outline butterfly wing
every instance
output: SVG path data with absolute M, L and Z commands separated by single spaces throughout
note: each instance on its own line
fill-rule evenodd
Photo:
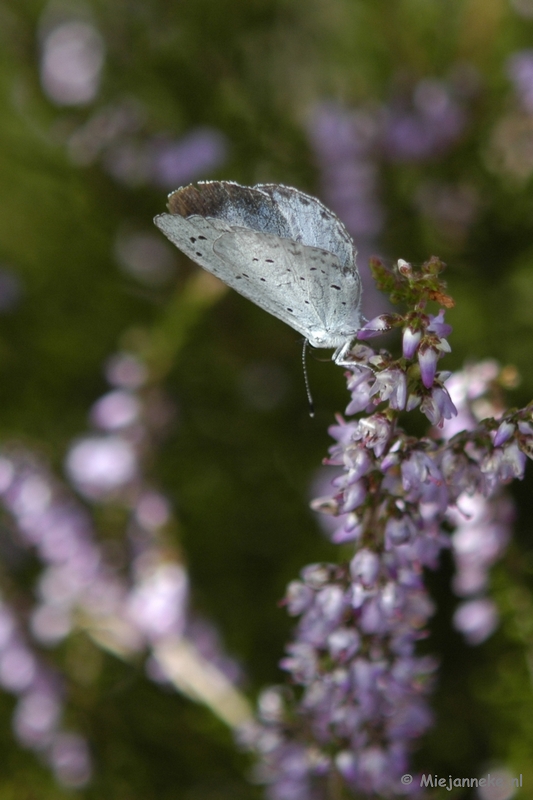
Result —
M 215 255 L 227 265 L 227 274 L 220 276 L 226 283 L 267 311 L 293 327 L 308 339 L 312 345 L 319 347 L 337 347 L 355 334 L 359 327 L 358 303 L 360 292 L 358 276 L 343 275 L 337 257 L 327 251 L 265 233 L 237 228 L 220 236 L 214 243 Z
M 360 328 L 359 304 L 361 291 L 353 243 L 341 222 L 318 201 L 297 190 L 275 185 L 244 187 L 228 182 L 209 182 L 179 189 L 170 196 L 169 207 L 173 213 L 156 216 L 155 223 L 174 244 L 194 261 L 253 302 L 299 331 L 316 347 L 339 347 Z
M 290 231 L 290 237 L 307 245 L 317 247 L 328 251 L 336 255 L 341 266 L 354 273 L 358 273 L 355 261 L 357 252 L 352 239 L 344 225 L 335 214 L 323 205 L 319 200 L 296 189 L 276 184 L 263 184 L 253 187 L 268 195 L 286 220 Z
M 223 233 L 231 231 L 231 225 L 218 219 L 207 219 L 198 215 L 185 218 L 177 214 L 170 214 L 164 213 L 155 217 L 154 222 L 170 241 L 190 258 L 205 269 L 226 282 L 227 265 L 218 259 L 214 252 L 214 243 Z

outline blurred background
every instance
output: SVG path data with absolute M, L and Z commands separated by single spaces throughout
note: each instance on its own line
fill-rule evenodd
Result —
M 259 799 L 262 790 L 249 781 L 251 763 L 234 745 L 231 728 L 209 704 L 194 702 L 162 668 L 161 636 L 186 634 L 196 650 L 252 702 L 261 686 L 282 680 L 277 664 L 293 623 L 278 604 L 286 585 L 306 563 L 339 558 L 307 507 L 329 444 L 327 428 L 348 403 L 343 374 L 324 355 L 307 359 L 317 415 L 309 419 L 301 366 L 301 341 L 294 331 L 204 275 L 157 232 L 151 218 L 165 209 L 167 192 L 198 178 L 283 183 L 317 195 L 342 218 L 357 244 L 364 283 L 363 312 L 368 319 L 387 307 L 367 280 L 369 255 L 420 263 L 434 253 L 448 264 L 446 279 L 457 306 L 446 316 L 454 328 L 446 369 L 489 357 L 516 368 L 522 378 L 508 398 L 511 405 L 525 405 L 533 395 L 533 0 L 125 0 L 0 0 L 0 492 L 3 508 L 0 524 L 0 800 L 80 797 L 137 800 Z M 477 648 L 467 646 L 450 625 L 457 598 L 451 593 L 451 560 L 428 579 L 438 607 L 425 650 L 437 654 L 443 667 L 435 695 L 436 726 L 423 742 L 415 764 L 435 775 L 472 776 L 500 766 L 524 775 L 523 797 L 533 797 L 533 718 L 532 472 L 514 488 L 514 536 L 505 556 L 492 572 L 491 592 L 501 611 L 497 633 Z

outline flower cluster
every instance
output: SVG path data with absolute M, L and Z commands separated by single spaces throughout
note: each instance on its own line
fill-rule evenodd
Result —
M 13 718 L 13 727 L 15 735 L 20 744 L 36 752 L 50 766 L 59 782 L 67 787 L 80 787 L 86 784 L 91 777 L 92 767 L 88 744 L 81 735 L 64 729 L 61 719 L 64 701 L 63 681 L 58 673 L 50 668 L 34 649 L 26 636 L 15 609 L 4 598 L 0 602 L 0 686 L 17 697 Z
M 357 244 L 368 313 L 376 315 L 383 304 L 365 267 L 370 255 L 379 250 L 378 238 L 383 229 L 385 210 L 380 196 L 381 168 L 383 164 L 419 163 L 437 159 L 460 143 L 467 129 L 469 120 L 468 108 L 479 91 L 480 78 L 472 66 L 457 64 L 448 81 L 426 78 L 405 87 L 404 75 L 397 81 L 388 101 L 382 105 L 371 104 L 350 108 L 333 101 L 318 103 L 310 114 L 307 127 L 310 143 L 318 164 L 324 200 L 341 218 Z M 457 244 L 462 242 L 478 215 L 481 201 L 475 188 L 470 182 L 449 183 L 426 179 L 421 181 L 412 198 L 422 214 L 432 222 L 449 242 Z M 516 64 L 512 63 L 511 78 L 517 73 L 524 94 L 527 81 L 527 50 Z
M 430 158 L 440 155 L 456 142 L 464 130 L 466 123 L 466 115 L 464 109 L 450 86 L 436 79 L 424 79 L 415 86 L 408 103 L 398 102 L 387 109 L 384 127 L 384 146 L 386 154 L 390 159 L 404 161 L 416 161 Z
M 433 425 L 440 425 L 458 413 L 444 384 L 450 373 L 437 371 L 438 360 L 451 349 L 446 338 L 451 333 L 451 327 L 444 321 L 444 308 L 436 315 L 426 314 L 422 307 L 429 300 L 435 300 L 448 307 L 454 303 L 443 292 L 437 277 L 443 265 L 438 259 L 431 259 L 424 265 L 421 273 L 416 275 L 409 264 L 403 260 L 398 261 L 396 277 L 385 269 L 382 263 L 374 258 L 372 267 L 382 286 L 390 292 L 392 301 L 397 302 L 404 280 L 407 286 L 406 301 L 412 300 L 420 293 L 424 297 L 408 315 L 383 314 L 366 323 L 358 333 L 358 339 L 369 339 L 394 328 L 402 327 L 402 358 L 394 359 L 385 351 L 376 352 L 361 345 L 352 350 L 350 357 L 352 374 L 347 385 L 353 398 L 347 409 L 349 415 L 365 410 L 369 413 L 382 402 L 388 402 L 389 411 L 410 411 L 418 406 Z
M 413 791 L 417 782 L 403 787 L 399 777 L 408 770 L 410 752 L 415 741 L 433 722 L 426 698 L 436 666 L 432 658 L 416 655 L 416 644 L 424 636 L 433 607 L 423 583 L 423 568 L 437 568 L 440 550 L 453 546 L 460 568 L 455 587 L 468 596 L 486 587 L 486 569 L 501 550 L 502 538 L 497 529 L 503 506 L 479 506 L 479 500 L 500 496 L 502 484 L 523 476 L 527 456 L 532 456 L 533 432 L 530 407 L 507 415 L 477 419 L 454 432 L 457 410 L 445 384 L 450 374 L 437 371 L 438 358 L 449 351 L 450 326 L 444 320 L 444 309 L 434 316 L 424 308 L 430 300 L 449 308 L 452 304 L 439 277 L 443 265 L 433 257 L 417 273 L 403 260 L 392 271 L 377 262 L 372 266 L 381 288 L 388 289 L 393 302 L 406 302 L 408 313 L 383 315 L 367 323 L 357 336 L 365 340 L 393 327 L 402 329 L 402 354 L 400 359 L 358 343 L 349 354 L 348 386 L 352 395 L 346 414 L 364 414 L 350 421 L 340 417 L 330 432 L 335 441 L 326 463 L 341 469 L 333 481 L 333 492 L 312 502 L 312 507 L 335 518 L 329 534 L 349 554 L 345 563 L 310 565 L 288 587 L 286 602 L 289 613 L 300 620 L 281 666 L 289 675 L 293 689 L 269 689 L 260 700 L 258 725 L 248 732 L 248 741 L 260 756 L 259 778 L 268 784 L 272 800 L 301 800 L 328 796 L 329 786 L 344 785 L 349 791 L 390 797 Z M 458 610 L 456 624 L 473 644 L 483 639 L 495 624 L 489 600 L 478 597 Z M 419 407 L 434 427 L 431 436 L 411 437 L 399 425 L 399 414 Z M 484 562 L 472 562 L 470 540 L 484 538 Z M 449 532 L 455 523 L 457 530 L 452 544 Z M 468 518 L 477 503 L 481 514 Z M 465 403 L 459 403 L 461 413 L 466 416 Z M 465 535 L 464 520 L 471 526 Z
M 115 607 L 106 611 L 106 628 L 110 629 L 110 618 L 114 619 L 116 636 L 111 648 L 131 652 L 144 646 L 152 649 L 147 665 L 150 677 L 176 681 L 176 673 L 170 678 L 165 658 L 160 656 L 169 643 L 186 640 L 201 657 L 209 661 L 210 667 L 231 684 L 241 679 L 240 666 L 223 652 L 216 630 L 208 620 L 199 617 L 189 609 L 189 582 L 186 567 L 170 543 L 169 530 L 175 524 L 168 499 L 153 486 L 148 476 L 148 464 L 174 413 L 172 404 L 150 378 L 150 371 L 145 361 L 132 353 L 119 352 L 108 360 L 105 371 L 111 390 L 96 401 L 89 415 L 94 430 L 73 442 L 66 459 L 66 470 L 71 482 L 84 497 L 98 505 L 116 504 L 125 508 L 128 514 L 126 535 L 130 553 L 128 561 L 130 583 L 120 582 L 121 588 L 110 594 L 120 599 Z M 91 613 L 91 623 L 95 626 L 95 614 Z M 108 584 L 111 575 L 106 567 Z M 201 664 L 195 667 L 201 673 Z M 120 631 L 123 641 L 118 642 Z M 100 562 L 106 563 L 102 554 Z
M 59 781 L 68 786 L 81 786 L 90 779 L 92 769 L 88 745 L 82 736 L 61 729 L 64 679 L 42 664 L 36 646 L 54 647 L 75 630 L 85 630 L 98 645 L 124 658 L 147 650 L 146 666 L 149 677 L 156 681 L 170 683 L 197 700 L 205 702 L 229 724 L 241 721 L 249 712 L 234 685 L 241 677 L 240 667 L 223 652 L 215 627 L 189 610 L 189 586 L 187 570 L 171 546 L 165 531 L 173 523 L 169 502 L 147 479 L 145 465 L 154 443 L 169 419 L 170 407 L 148 379 L 148 370 L 140 358 L 121 352 L 108 361 L 106 373 L 112 389 L 95 403 L 89 415 L 95 430 L 73 443 L 66 458 L 66 472 L 77 490 L 91 503 L 120 505 L 127 510 L 126 542 L 132 555 L 128 560 L 130 575 L 123 577 L 116 565 L 117 553 L 100 541 L 89 513 L 37 456 L 20 446 L 4 446 L 0 454 L 0 502 L 7 513 L 17 546 L 31 549 L 42 564 L 34 606 L 27 615 L 27 634 L 14 609 L 0 602 L 0 686 L 19 697 L 13 720 L 15 734 L 20 743 L 40 753 L 52 767 Z
M 70 133 L 66 142 L 67 153 L 71 161 L 80 167 L 99 162 L 105 171 L 117 182 L 128 187 L 151 185 L 169 189 L 198 178 L 220 167 L 226 161 L 228 146 L 226 138 L 218 129 L 206 126 L 196 126 L 177 139 L 167 133 L 152 134 L 148 132 L 146 109 L 139 102 L 120 98 L 109 104 L 96 109 L 85 121 Z
M 381 232 L 383 224 L 383 212 L 378 197 L 378 179 L 375 158 L 376 142 L 380 132 L 378 119 L 372 113 L 362 110 L 349 110 L 336 103 L 322 103 L 315 108 L 310 118 L 308 128 L 310 140 L 321 169 L 324 199 L 339 215 L 359 245 L 373 239 Z
M 369 258 L 376 248 L 376 239 L 382 231 L 385 217 L 380 195 L 380 184 L 378 154 L 382 134 L 380 117 L 370 108 L 349 109 L 336 102 L 322 102 L 314 108 L 308 122 L 308 136 L 319 168 L 324 201 L 338 214 L 357 243 L 358 255 L 365 295 L 366 306 L 370 313 L 376 314 L 385 307 L 383 298 L 376 290 L 375 284 L 365 267 Z
M 497 119 L 491 134 L 486 155 L 487 166 L 491 171 L 519 182 L 527 180 L 533 171 L 533 159 L 531 151 L 531 141 L 533 133 L 533 94 L 531 81 L 533 73 L 533 50 L 523 49 L 511 53 L 507 58 L 504 65 L 504 71 L 511 84 L 512 88 L 504 113 Z
M 511 497 L 496 489 L 490 498 L 479 492 L 473 494 L 466 491 L 459 496 L 455 506 L 448 509 L 448 518 L 455 529 L 451 539 L 451 546 L 456 566 L 453 589 L 459 597 L 464 598 L 454 614 L 454 624 L 470 644 L 477 644 L 489 637 L 498 623 L 498 613 L 494 602 L 486 596 L 489 569 L 504 552 L 511 535 L 511 527 L 514 517 L 514 506 Z M 463 430 L 475 430 L 482 420 L 488 418 L 500 420 L 504 412 L 502 387 L 512 388 L 516 383 L 517 376 L 512 368 L 500 369 L 496 362 L 488 360 L 467 367 L 451 376 L 447 383 L 447 387 L 458 411 L 457 417 L 445 422 L 441 434 L 446 440 Z M 506 423 L 501 425 L 501 432 L 493 434 L 493 444 L 502 445 L 513 429 L 511 424 Z
M 521 106 L 526 113 L 533 114 L 533 92 L 532 88 L 533 70 L 533 51 L 529 49 L 513 53 L 509 58 L 506 65 L 507 69 L 507 73 L 512 83 Z
M 73 131 L 68 125 L 66 143 L 68 155 L 76 165 L 85 166 L 100 161 L 105 171 L 118 182 L 130 187 L 148 184 L 170 189 L 199 177 L 221 166 L 227 158 L 227 138 L 217 129 L 206 126 L 196 126 L 177 139 L 165 132 L 157 134 L 151 133 L 147 110 L 138 99 L 121 97 L 97 108 L 80 124 L 76 124 Z M 42 16 L 40 24 L 40 78 L 44 93 L 53 104 L 60 107 L 74 108 L 88 106 L 98 101 L 106 58 L 106 42 L 95 24 L 75 10 L 70 12 L 47 7 Z

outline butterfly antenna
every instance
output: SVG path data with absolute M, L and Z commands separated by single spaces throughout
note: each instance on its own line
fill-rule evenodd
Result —
M 315 414 L 314 408 L 314 404 L 310 388 L 306 360 L 306 355 L 308 340 L 304 339 L 302 354 L 302 361 L 304 378 L 309 410 L 309 415 L 312 419 Z

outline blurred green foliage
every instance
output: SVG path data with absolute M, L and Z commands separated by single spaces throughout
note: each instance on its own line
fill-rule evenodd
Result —
M 343 379 L 336 366 L 308 360 L 317 413 L 313 421 L 307 414 L 297 334 L 233 293 L 196 300 L 186 294 L 196 268 L 176 252 L 177 278 L 162 287 L 140 283 L 117 267 L 114 238 L 125 225 L 150 232 L 152 216 L 165 209 L 165 189 L 147 181 L 116 180 L 101 157 L 80 165 L 69 154 L 68 140 L 100 110 L 128 100 L 142 109 L 141 139 L 163 135 L 176 139 L 202 125 L 224 133 L 229 147 L 226 163 L 203 177 L 230 179 L 249 184 L 274 180 L 319 194 L 321 177 L 305 129 L 312 105 L 331 98 L 350 108 L 381 108 L 424 78 L 448 81 L 461 70 L 475 86 L 466 103 L 467 122 L 461 136 L 442 154 L 417 161 L 379 161 L 380 198 L 387 220 L 375 249 L 390 259 L 402 257 L 419 263 L 434 252 L 449 264 L 446 277 L 457 307 L 447 316 L 455 328 L 446 368 L 458 368 L 465 360 L 492 357 L 517 367 L 523 379 L 510 402 L 526 403 L 533 395 L 533 156 L 533 125 L 520 135 L 525 159 L 517 169 L 504 167 L 514 143 L 497 138 L 506 120 L 524 119 L 505 69 L 508 56 L 533 44 L 533 3 L 492 0 L 106 0 L 48 5 L 36 0 L 0 0 L 0 265 L 20 280 L 20 298 L 0 319 L 0 434 L 2 441 L 20 440 L 46 455 L 59 472 L 69 441 L 85 429 L 88 409 L 106 388 L 101 365 L 116 348 L 158 330 L 162 378 L 179 411 L 153 471 L 178 510 L 180 541 L 191 573 L 194 604 L 218 624 L 226 646 L 243 664 L 251 697 L 264 683 L 281 680 L 277 665 L 291 624 L 277 604 L 286 584 L 308 562 L 337 558 L 307 510 L 310 482 L 328 448 L 327 426 L 347 402 Z M 122 664 L 78 633 L 46 657 L 69 675 L 68 719 L 90 740 L 98 772 L 81 797 L 121 800 L 220 800 L 259 797 L 259 790 L 247 782 L 249 763 L 236 751 L 230 733 L 203 708 L 147 681 L 139 665 Z M 523 797 L 533 797 L 532 601 L 531 472 L 515 493 L 518 505 L 517 536 L 503 565 L 495 570 L 494 593 L 502 609 L 503 623 L 495 637 L 477 649 L 467 647 L 451 629 L 450 564 L 428 578 L 439 607 L 427 649 L 438 654 L 443 667 L 435 701 L 437 723 L 417 756 L 418 765 L 441 775 L 471 776 L 495 762 L 524 775 Z M 46 21 L 56 14 L 80 16 L 96 25 L 106 47 L 100 90 L 91 103 L 74 106 L 55 104 L 40 86 L 40 54 Z M 11 735 L 12 697 L 0 694 L 0 800 L 68 797 L 32 754 L 19 749 Z M 468 226 L 443 227 L 418 200 L 421 185 L 467 185 L 475 197 L 475 214 Z M 26 567 L 10 579 L 29 585 Z

